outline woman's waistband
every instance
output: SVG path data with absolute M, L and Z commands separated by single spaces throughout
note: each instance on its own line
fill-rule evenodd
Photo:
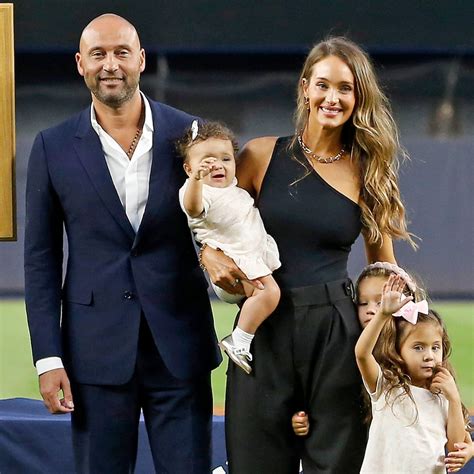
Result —
M 354 286 L 351 280 L 347 278 L 347 279 L 333 281 L 325 283 L 289 289 L 282 289 L 282 296 L 291 299 L 294 306 L 324 305 L 331 304 L 342 299 L 349 298 L 354 299 L 355 293 Z

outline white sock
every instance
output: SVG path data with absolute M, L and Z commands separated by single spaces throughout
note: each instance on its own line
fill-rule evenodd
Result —
M 254 334 L 250 334 L 244 331 L 238 327 L 236 327 L 232 333 L 232 339 L 235 346 L 239 347 L 243 347 L 246 351 L 250 352 L 250 346 L 252 341 L 254 337 Z

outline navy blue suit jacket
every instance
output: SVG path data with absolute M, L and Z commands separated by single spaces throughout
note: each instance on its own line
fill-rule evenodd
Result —
M 181 159 L 175 155 L 173 142 L 191 122 L 194 117 L 165 105 L 150 100 L 154 123 L 153 152 L 148 201 L 141 224 L 136 235 L 128 220 L 108 170 L 98 136 L 91 126 L 89 108 L 58 126 L 39 133 L 33 145 L 28 166 L 25 247 L 25 290 L 28 320 L 34 360 L 54 356 L 62 357 L 70 378 L 80 383 L 95 384 L 121 384 L 129 380 L 134 370 L 141 314 L 145 315 L 159 351 L 168 369 L 178 378 L 190 378 L 208 372 L 219 364 L 221 357 L 217 347 L 211 311 L 207 293 L 207 283 L 198 264 L 186 218 L 179 205 L 178 190 L 185 180 Z M 63 226 L 67 235 L 68 253 L 66 275 L 63 283 Z

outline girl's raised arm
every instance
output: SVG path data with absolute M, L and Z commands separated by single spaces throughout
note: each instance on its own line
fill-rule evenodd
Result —
M 376 314 L 363 331 L 356 345 L 355 349 L 356 361 L 363 379 L 367 387 L 371 393 L 375 392 L 378 374 L 378 363 L 373 355 L 373 351 L 383 327 L 389 318 L 409 301 L 413 298 L 410 296 L 400 300 L 405 284 L 404 280 L 400 277 L 392 274 L 383 287 L 381 304 Z
M 195 218 L 201 215 L 204 210 L 202 190 L 203 182 L 202 184 L 202 179 L 209 174 L 212 170 L 215 162 L 215 158 L 204 158 L 195 169 L 191 169 L 190 165 L 185 162 L 184 168 L 190 178 L 183 197 L 183 205 L 188 215 Z

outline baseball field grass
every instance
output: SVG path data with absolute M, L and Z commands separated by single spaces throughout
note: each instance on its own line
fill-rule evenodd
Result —
M 31 360 L 31 352 L 25 313 L 24 302 L 19 299 L 2 299 L 0 303 L 0 398 L 24 397 L 29 398 L 39 398 L 37 378 Z M 474 302 L 440 301 L 434 302 L 433 307 L 440 312 L 446 323 L 453 348 L 451 360 L 455 368 L 462 398 L 466 406 L 470 408 L 471 414 L 474 414 Z M 231 332 L 234 318 L 237 313 L 237 306 L 214 301 L 213 308 L 216 331 L 220 339 Z M 228 362 L 227 356 L 223 363 L 212 373 L 215 412 L 221 414 L 224 405 L 225 383 L 225 374 Z

